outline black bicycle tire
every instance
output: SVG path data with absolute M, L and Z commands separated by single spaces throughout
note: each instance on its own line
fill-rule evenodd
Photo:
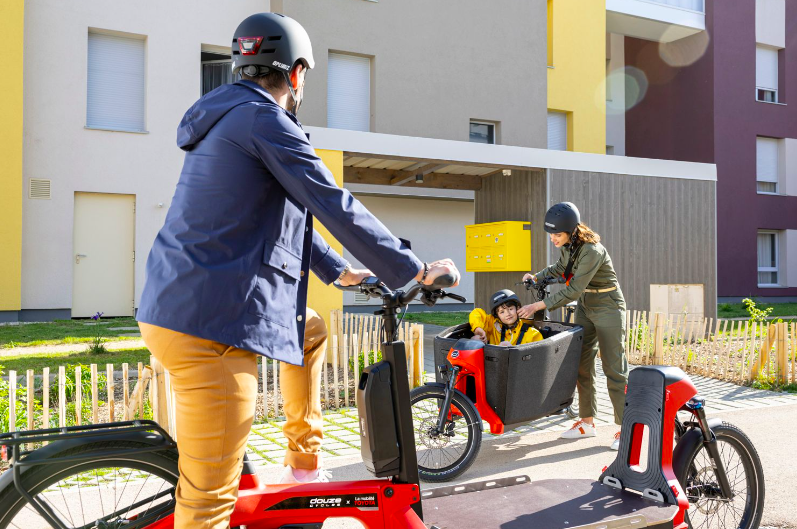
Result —
M 745 472 L 752 470 L 755 478 L 754 492 L 755 498 L 753 503 L 754 511 L 746 524 L 737 529 L 751 529 L 758 528 L 762 520 L 765 495 L 765 485 L 762 465 L 757 451 L 748 437 L 741 429 L 724 421 L 721 425 L 711 428 L 718 442 L 730 442 L 737 450 L 745 468 Z M 685 458 L 682 466 L 674 470 L 681 486 L 686 490 L 686 481 L 688 471 L 699 451 L 703 448 L 703 443 L 698 443 L 690 455 Z M 691 529 L 692 525 L 687 512 L 686 520 Z M 738 452 L 738 448 L 742 448 L 743 452 Z
M 99 441 L 76 446 L 57 454 L 53 458 L 94 452 L 98 453 L 96 459 L 76 462 L 55 462 L 32 467 L 21 475 L 21 483 L 31 495 L 36 494 L 48 486 L 61 480 L 70 475 L 92 469 L 94 463 L 103 465 L 93 467 L 112 466 L 113 462 L 125 464 L 136 463 L 145 468 L 133 467 L 142 470 L 161 470 L 160 477 L 166 479 L 166 475 L 174 479 L 171 483 L 176 484 L 179 475 L 176 451 L 172 450 L 133 453 L 127 456 L 105 457 L 102 453 L 127 448 L 145 448 L 149 446 L 141 442 L 118 441 Z M 19 511 L 27 504 L 27 500 L 22 496 L 11 482 L 0 493 L 0 529 L 5 529 Z
M 453 465 L 443 470 L 439 469 L 430 469 L 418 463 L 418 471 L 421 479 L 428 482 L 445 482 L 454 479 L 467 471 L 474 462 L 480 450 L 482 438 L 481 433 L 481 419 L 473 403 L 456 392 L 452 398 L 452 406 L 456 406 L 464 414 L 468 425 L 468 444 L 462 457 Z M 427 398 L 443 399 L 445 395 L 444 389 L 439 387 L 422 386 L 412 390 L 410 397 L 411 405 Z

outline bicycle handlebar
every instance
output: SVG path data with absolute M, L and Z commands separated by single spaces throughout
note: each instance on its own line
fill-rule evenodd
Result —
M 432 306 L 441 298 L 448 297 L 464 303 L 466 299 L 461 296 L 445 292 L 442 288 L 451 287 L 456 281 L 456 277 L 452 274 L 446 274 L 436 278 L 431 285 L 417 283 L 411 286 L 406 292 L 399 290 L 394 291 L 389 288 L 378 278 L 374 276 L 365 278 L 359 285 L 342 286 L 338 281 L 333 283 L 336 288 L 345 291 L 351 291 L 363 293 L 376 298 L 386 299 L 395 295 L 399 305 L 407 305 L 421 294 L 421 301 L 428 306 Z

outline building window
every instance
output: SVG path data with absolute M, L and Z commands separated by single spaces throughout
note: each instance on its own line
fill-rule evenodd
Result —
M 757 193 L 778 193 L 778 182 L 779 166 L 778 162 L 779 154 L 779 140 L 774 138 L 760 137 L 756 137 L 756 167 Z
M 240 75 L 232 75 L 231 56 L 227 54 L 216 53 L 203 50 L 201 53 L 201 95 L 204 95 L 213 90 L 223 85 L 232 83 L 240 79 Z
M 332 128 L 363 131 L 370 131 L 371 115 L 371 58 L 359 56 L 329 52 L 328 60 L 327 127 Z
M 87 105 L 86 127 L 135 132 L 145 132 L 145 37 L 124 36 L 90 30 L 88 34 Z
M 759 101 L 775 103 L 779 101 L 778 94 L 778 50 L 771 47 L 761 45 L 757 45 L 756 50 L 756 99 Z
M 560 112 L 555 112 L 549 111 L 547 117 L 547 148 L 551 150 L 567 150 L 567 114 Z
M 495 124 L 486 122 L 476 121 L 470 121 L 469 141 L 474 143 L 495 144 Z
M 779 285 L 778 266 L 779 253 L 778 242 L 778 233 L 771 231 L 759 231 L 757 238 L 758 268 L 758 282 L 759 286 L 766 286 Z

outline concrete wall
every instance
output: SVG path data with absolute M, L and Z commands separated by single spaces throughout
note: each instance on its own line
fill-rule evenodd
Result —
M 23 200 L 22 309 L 67 309 L 71 307 L 73 254 L 72 239 L 74 192 L 131 193 L 137 197 L 135 293 L 138 301 L 143 284 L 145 259 L 168 208 L 182 166 L 183 154 L 175 145 L 175 130 L 184 112 L 200 95 L 200 49 L 202 44 L 227 46 L 238 23 L 250 13 L 267 10 L 261 0 L 243 0 L 230 5 L 213 2 L 170 2 L 145 5 L 137 2 L 115 3 L 110 10 L 106 1 L 96 0 L 66 3 L 55 0 L 39 0 L 26 4 L 24 46 L 15 45 L 13 49 L 25 49 L 24 79 L 25 95 L 24 177 L 52 179 L 52 200 Z M 146 36 L 146 134 L 86 130 L 87 43 L 89 27 Z M 53 48 L 40 42 L 58 42 L 57 61 L 53 57 Z
M 411 241 L 413 252 L 422 260 L 431 261 L 443 258 L 452 258 L 462 273 L 460 285 L 455 291 L 472 303 L 474 298 L 474 274 L 465 272 L 465 225 L 474 223 L 474 202 L 470 200 L 461 200 L 421 199 L 406 197 L 369 196 L 356 193 L 355 195 L 367 209 L 376 215 L 394 235 Z M 354 305 L 354 294 L 345 291 L 343 301 L 344 306 Z M 346 250 L 343 255 L 355 266 L 361 266 L 358 260 Z M 460 304 L 451 300 L 444 300 L 438 305 L 450 305 L 452 309 Z
M 542 0 L 503 3 L 500 9 L 492 9 L 480 0 L 441 0 L 433 2 L 414 0 L 371 2 L 360 0 L 286 0 L 272 3 L 276 11 L 282 3 L 283 12 L 303 24 L 312 39 L 316 66 L 308 76 L 300 118 L 304 124 L 325 127 L 327 123 L 327 66 L 329 50 L 372 56 L 372 132 L 468 141 L 470 119 L 498 121 L 498 144 L 546 148 L 546 2 Z
M 552 25 L 553 37 L 552 64 L 547 70 L 548 91 L 547 98 L 548 110 L 567 113 L 568 135 L 568 150 L 604 154 L 606 145 L 605 68 L 605 20 L 605 2 L 585 2 L 581 0 L 552 0 Z
M 0 85 L 0 153 L 0 245 L 2 252 L 0 259 L 0 321 L 4 321 L 3 311 L 18 311 L 21 303 L 21 251 L 22 247 L 23 155 L 22 145 L 23 129 L 23 77 L 19 74 L 23 69 L 23 53 L 17 52 L 7 56 L 5 67 L 9 73 Z M 20 44 L 23 40 L 24 20 L 24 0 L 4 0 L 0 7 L 0 44 L 6 50 L 20 50 Z

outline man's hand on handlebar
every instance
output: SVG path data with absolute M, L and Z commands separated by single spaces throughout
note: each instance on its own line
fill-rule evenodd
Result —
M 424 285 L 432 285 L 438 277 L 446 275 L 451 275 L 456 278 L 455 282 L 450 287 L 454 287 L 459 284 L 460 274 L 454 263 L 451 259 L 446 258 L 428 264 L 429 270 L 423 282 Z M 414 279 L 419 282 L 423 276 L 424 270 L 422 267 L 421 269 Z
M 547 307 L 543 301 L 539 301 L 537 302 L 523 306 L 517 311 L 519 317 L 525 319 L 532 319 L 537 311 L 543 310 Z
M 357 285 L 361 283 L 365 278 L 375 276 L 370 270 L 366 269 L 349 269 L 345 275 L 339 280 L 341 286 L 348 286 Z

